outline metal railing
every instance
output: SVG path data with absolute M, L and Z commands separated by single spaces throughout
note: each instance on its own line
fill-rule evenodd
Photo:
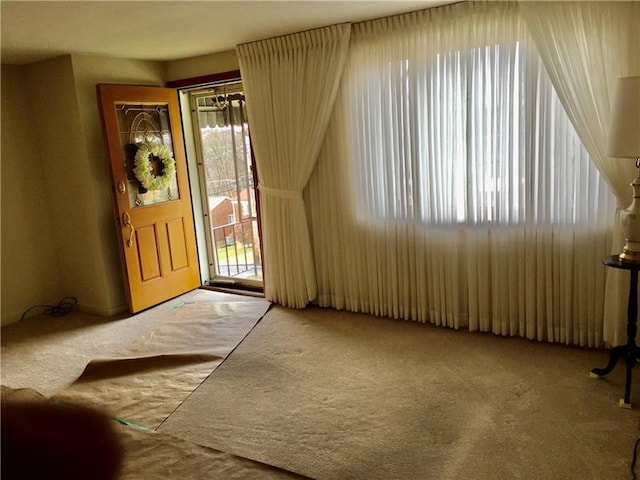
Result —
M 262 273 L 260 250 L 257 240 L 257 218 L 247 218 L 240 221 L 212 227 L 212 237 L 214 241 L 216 260 L 216 275 L 226 277 L 254 278 L 261 281 Z

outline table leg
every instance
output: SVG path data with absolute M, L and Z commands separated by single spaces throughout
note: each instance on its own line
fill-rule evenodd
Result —
M 617 346 L 610 349 L 610 355 L 608 363 L 604 368 L 595 368 L 591 370 L 590 376 L 593 378 L 599 378 L 606 375 L 612 371 L 615 367 L 620 357 L 627 357 L 626 353 L 628 348 L 627 345 L 620 345 L 622 346 Z
M 640 348 L 636 345 L 638 302 L 637 294 L 638 282 L 638 269 L 634 268 L 630 270 L 630 282 L 627 313 L 627 341 L 626 345 L 617 346 L 611 349 L 609 361 L 606 367 L 592 369 L 590 376 L 594 378 L 600 378 L 613 370 L 617 363 L 620 357 L 624 357 L 626 366 L 625 379 L 625 387 L 624 398 L 619 400 L 619 405 L 624 408 L 631 408 L 631 394 L 632 372 L 636 362 L 640 357 Z
M 638 275 L 638 270 L 630 270 L 630 285 L 628 305 L 627 328 L 626 363 L 626 375 L 624 399 L 620 399 L 620 406 L 626 408 L 631 408 L 631 404 L 630 400 L 631 394 L 631 388 L 632 370 L 635 364 L 637 357 L 637 349 L 635 341 L 637 330 L 637 297 Z

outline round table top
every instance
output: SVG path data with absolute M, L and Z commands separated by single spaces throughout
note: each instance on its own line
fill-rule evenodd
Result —
M 605 257 L 601 260 L 603 264 L 609 267 L 617 268 L 625 270 L 640 270 L 640 263 L 636 263 L 627 261 L 621 261 L 618 255 L 613 255 Z

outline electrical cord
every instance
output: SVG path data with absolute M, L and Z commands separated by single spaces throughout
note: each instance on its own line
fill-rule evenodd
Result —
M 63 297 L 57 304 L 53 305 L 36 305 L 29 308 L 22 314 L 20 320 L 23 320 L 27 314 L 32 310 L 39 308 L 46 308 L 42 313 L 45 315 L 50 315 L 55 317 L 59 317 L 68 314 L 77 303 L 77 299 L 74 297 Z

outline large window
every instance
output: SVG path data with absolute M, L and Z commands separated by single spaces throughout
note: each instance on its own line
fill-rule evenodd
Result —
M 613 198 L 574 130 L 558 98 L 536 50 L 531 44 L 514 40 L 489 45 L 434 53 L 430 56 L 408 55 L 398 59 L 382 54 L 374 58 L 356 49 L 354 55 L 356 66 L 349 72 L 351 109 L 350 128 L 351 153 L 354 160 L 352 176 L 360 184 L 357 210 L 370 221 L 399 220 L 419 221 L 426 225 L 471 224 L 575 224 L 588 221 L 605 221 L 613 209 Z

